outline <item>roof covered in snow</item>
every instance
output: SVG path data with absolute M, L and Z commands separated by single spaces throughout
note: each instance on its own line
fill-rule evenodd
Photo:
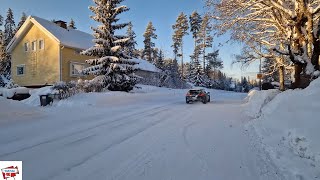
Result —
M 61 27 L 55 23 L 36 16 L 29 16 L 26 21 L 17 33 L 10 43 L 8 47 L 8 51 L 12 51 L 13 49 L 17 44 L 23 37 L 27 32 L 32 25 L 34 25 L 41 29 L 46 34 L 54 39 L 59 43 L 64 46 L 73 48 L 78 49 L 87 49 L 93 46 L 94 44 L 92 41 L 93 37 L 92 35 L 78 30 L 70 29 L 66 29 Z
M 46 29 L 61 42 L 61 44 L 66 46 L 71 47 L 82 49 L 87 49 L 94 45 L 92 41 L 93 37 L 92 35 L 78 30 L 72 29 L 67 29 L 63 28 L 52 22 L 35 16 L 33 16 L 34 19 Z
M 152 72 L 161 72 L 161 70 L 159 69 L 154 65 L 146 60 L 138 59 L 133 59 L 131 60 L 139 64 L 136 65 L 134 66 L 142 70 Z

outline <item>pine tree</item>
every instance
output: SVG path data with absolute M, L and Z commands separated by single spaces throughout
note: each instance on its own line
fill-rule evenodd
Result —
M 191 64 L 189 79 L 189 81 L 195 85 L 196 86 L 207 86 L 204 84 L 206 84 L 205 80 L 203 78 L 203 71 L 199 61 L 197 60 L 199 59 L 193 59 L 192 63 Z
M 202 18 L 200 14 L 199 15 L 197 11 L 195 11 L 190 15 L 189 20 L 190 26 L 190 30 L 193 36 L 194 42 L 194 48 L 196 48 L 197 44 L 197 43 L 199 32 L 201 28 Z
M 92 47 L 82 52 L 84 55 L 96 57 L 96 58 L 85 61 L 92 66 L 83 70 L 83 74 L 92 74 L 96 76 L 94 80 L 97 84 L 101 84 L 110 90 L 115 91 L 128 91 L 132 90 L 136 82 L 136 78 L 134 75 L 135 70 L 134 65 L 137 64 L 129 60 L 130 57 L 123 51 L 124 47 L 127 47 L 129 39 L 127 36 L 119 35 L 115 35 L 116 31 L 124 28 L 130 23 L 118 23 L 118 15 L 129 10 L 130 9 L 123 5 L 119 6 L 123 0 L 93 0 L 96 6 L 90 6 L 89 8 L 94 14 L 91 18 L 101 24 L 96 28 L 91 28 L 94 32 L 94 38 L 95 46 Z
M 4 27 L 5 31 L 4 30 L 5 37 L 4 42 L 5 40 L 5 46 L 7 46 L 10 42 L 14 36 L 15 34 L 15 23 L 12 10 L 11 11 L 10 7 L 7 13 L 7 18 L 6 18 Z
M 173 42 L 173 45 L 171 47 L 173 48 L 174 58 L 176 60 L 178 59 L 176 58 L 180 55 L 178 55 L 179 51 L 179 41 L 178 37 L 174 34 L 172 38 Z
M 4 74 L 2 66 L 3 62 L 3 59 L 4 61 L 6 55 L 5 54 L 4 38 L 4 34 L 1 28 L 1 27 L 3 24 L 3 18 L 0 14 L 0 87 L 4 87 L 5 85 L 4 79 L 2 79 Z
M 164 69 L 164 55 L 162 50 L 160 49 L 158 57 L 159 57 L 156 63 L 156 67 L 162 70 Z
M 189 30 L 188 20 L 187 16 L 182 12 L 178 17 L 175 24 L 172 27 L 174 31 L 174 38 L 173 38 L 175 46 L 179 47 L 181 51 L 180 57 L 181 55 L 181 65 L 182 69 L 181 74 L 184 79 L 184 74 L 183 70 L 184 68 L 184 64 L 183 59 L 184 61 L 183 50 L 183 37 L 186 35 L 188 35 L 188 28 Z
M 70 23 L 69 21 L 68 27 L 71 29 L 77 29 L 75 25 L 75 21 L 71 18 Z
M 212 47 L 213 41 L 213 37 L 211 35 L 212 29 L 210 25 L 210 17 L 207 15 L 205 15 L 202 20 L 201 27 L 198 36 L 199 37 L 198 42 L 200 47 L 202 51 L 203 60 L 203 68 L 207 67 L 206 66 L 206 48 Z
M 144 48 L 143 57 L 150 62 L 152 62 L 152 53 L 154 46 L 155 48 L 155 43 L 152 42 L 152 39 L 157 39 L 157 35 L 155 33 L 156 30 L 152 23 L 153 22 L 149 22 L 147 26 L 146 30 L 143 36 L 145 38 L 143 42 L 145 47 Z
M 244 92 L 249 92 L 250 88 L 249 90 L 249 84 L 246 77 L 240 77 L 242 78 L 241 83 L 243 93 Z
M 137 51 L 135 47 L 137 44 L 135 40 L 136 36 L 135 32 L 133 30 L 133 26 L 131 22 L 130 22 L 128 26 L 126 34 L 129 38 L 128 45 L 125 49 L 126 53 L 130 56 L 134 58 L 138 58 L 138 55 L 136 51 Z
M 20 20 L 17 26 L 16 31 L 17 32 L 21 27 L 23 25 L 27 18 L 27 15 L 23 12 Z
M 152 62 L 155 66 L 159 58 L 159 49 L 157 48 L 153 48 L 152 55 L 153 62 Z
M 14 36 L 16 31 L 15 30 L 15 24 L 12 10 L 9 7 L 7 14 L 7 16 L 5 20 L 4 29 L 4 33 L 2 33 L 1 48 L 0 67 L 0 74 L 4 77 L 9 80 L 11 79 L 11 55 L 6 52 L 6 48 Z
M 215 50 L 217 51 L 214 51 L 210 53 L 208 53 L 207 58 L 208 64 L 207 62 L 206 74 L 210 74 L 209 73 L 212 69 L 213 67 L 213 78 L 215 81 L 216 74 L 216 70 L 219 70 L 223 68 L 223 63 L 219 58 L 219 50 Z

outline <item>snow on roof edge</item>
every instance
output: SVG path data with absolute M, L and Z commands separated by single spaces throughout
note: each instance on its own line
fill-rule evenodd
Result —
M 31 15 L 27 18 L 25 22 L 19 30 L 12 39 L 6 49 L 6 50 L 10 52 L 15 48 L 17 44 L 25 35 L 28 29 L 31 25 L 32 24 L 36 26 L 42 30 L 46 34 L 54 40 L 55 40 L 62 45 L 68 47 L 75 49 L 87 49 L 95 45 L 92 40 L 93 40 L 94 36 L 90 34 L 79 30 L 71 29 L 66 29 L 59 26 L 53 22 L 50 21 L 39 17 Z
M 152 72 L 159 72 L 157 73 L 161 72 L 161 70 L 157 68 L 154 64 L 151 63 L 146 60 L 134 58 L 130 59 L 138 64 L 134 66 L 142 70 Z

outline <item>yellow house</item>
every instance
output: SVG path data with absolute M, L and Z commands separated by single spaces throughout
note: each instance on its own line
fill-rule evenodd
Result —
M 66 22 L 60 21 L 53 22 L 34 16 L 29 16 L 26 21 L 16 34 L 15 36 L 6 49 L 12 56 L 11 72 L 13 81 L 19 85 L 28 87 L 48 85 L 54 84 L 55 82 L 62 81 L 66 82 L 79 79 L 80 75 L 79 73 L 86 65 L 85 60 L 93 58 L 79 54 L 82 50 L 90 48 L 94 45 L 92 41 L 93 36 L 87 33 L 72 29 L 67 28 Z

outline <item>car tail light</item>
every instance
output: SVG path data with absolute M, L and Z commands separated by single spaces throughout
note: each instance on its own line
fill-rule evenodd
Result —
M 199 96 L 205 96 L 205 94 L 204 93 L 200 93 Z

